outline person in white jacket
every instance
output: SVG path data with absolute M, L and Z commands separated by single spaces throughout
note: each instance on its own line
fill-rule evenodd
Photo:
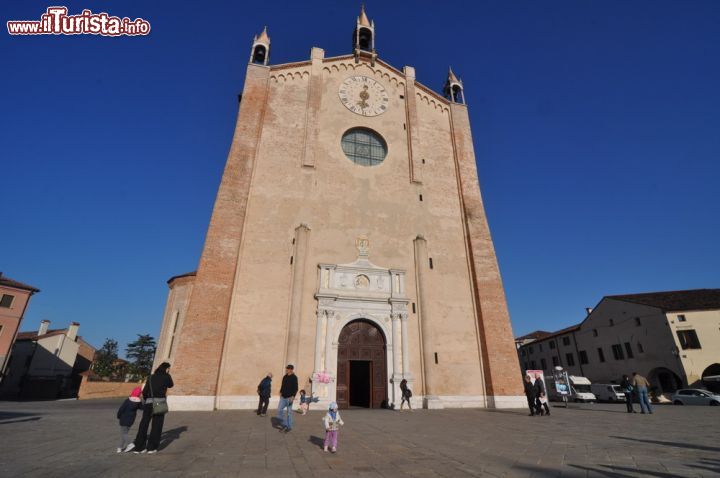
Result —
M 332 453 L 337 452 L 337 444 L 339 427 L 344 424 L 339 413 L 337 403 L 333 401 L 329 406 L 328 413 L 324 416 L 323 421 L 326 432 L 324 444 L 324 451 L 327 452 L 329 446 Z

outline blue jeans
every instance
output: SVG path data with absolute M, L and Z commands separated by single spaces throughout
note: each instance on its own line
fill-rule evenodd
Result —
M 292 398 L 287 398 L 281 397 L 279 403 L 278 407 L 277 418 L 281 420 L 283 425 L 289 430 L 292 429 L 292 418 L 293 414 L 292 405 Z M 286 417 L 284 412 L 286 409 Z
M 647 388 L 643 387 L 638 387 L 637 391 L 639 399 L 642 414 L 646 412 L 652 413 L 652 409 L 651 404 L 648 397 L 648 392 Z

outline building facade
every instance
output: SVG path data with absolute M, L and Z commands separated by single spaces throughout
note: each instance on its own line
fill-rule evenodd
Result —
M 443 95 L 417 83 L 413 67 L 397 69 L 378 58 L 374 25 L 363 10 L 355 23 L 352 53 L 328 59 L 321 48 L 312 48 L 309 59 L 287 64 L 269 65 L 270 39 L 266 30 L 254 38 L 234 136 L 197 272 L 171 279 L 169 297 L 159 341 L 157 361 L 170 359 L 175 383 L 169 403 L 176 409 L 251 408 L 257 406 L 256 385 L 269 370 L 280 376 L 288 362 L 294 364 L 302 388 L 311 391 L 324 403 L 336 400 L 341 407 L 399 405 L 401 380 L 407 380 L 417 403 L 427 407 L 521 407 L 524 401 L 504 291 L 481 197 L 463 84 L 450 70 Z
M 37 288 L 14 280 L 4 275 L 0 272 L 0 384 L 3 381 L 10 355 L 24 315 L 33 294 L 40 292 Z
M 607 296 L 592 310 L 582 323 L 555 333 L 533 333 L 537 337 L 518 348 L 521 367 L 533 369 L 533 364 L 550 371 L 555 364 L 544 358 L 552 343 L 561 340 L 574 344 L 559 353 L 560 363 L 570 374 L 585 376 L 595 383 L 619 383 L 622 375 L 637 372 L 647 377 L 658 393 L 670 393 L 682 387 L 696 387 L 717 390 L 717 383 L 703 378 L 720 375 L 720 289 L 693 290 Z
M 0 395 L 5 398 L 36 399 L 45 399 L 68 398 L 76 396 L 80 383 L 82 373 L 90 369 L 96 349 L 78 336 L 79 323 L 73 322 L 65 329 L 49 329 L 50 321 L 42 320 L 38 331 L 19 333 L 13 348 L 5 379 L 0 386 Z
M 518 353 L 522 370 L 543 370 L 547 374 L 559 365 L 567 370 L 572 375 L 583 375 L 581 359 L 575 333 L 580 327 L 576 325 L 554 332 L 537 331 L 517 339 L 518 347 Z

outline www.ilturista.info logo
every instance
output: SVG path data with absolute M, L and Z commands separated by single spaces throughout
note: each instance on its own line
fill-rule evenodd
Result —
M 100 13 L 93 13 L 88 9 L 84 9 L 80 15 L 68 15 L 68 7 L 58 6 L 49 7 L 39 21 L 7 21 L 8 34 L 13 35 L 74 35 L 85 34 L 109 36 L 128 36 L 149 35 L 151 28 L 150 23 L 142 18 L 138 18 L 134 20 L 112 16 L 104 12 Z

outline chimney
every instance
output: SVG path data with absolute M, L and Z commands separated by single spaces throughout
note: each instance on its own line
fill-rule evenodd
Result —
M 585 307 L 586 313 L 588 316 L 592 313 L 593 309 L 594 308 L 587 307 L 586 309 Z
M 80 324 L 77 322 L 71 322 L 69 327 L 68 327 L 66 335 L 70 340 L 74 341 L 76 340 L 79 327 Z
M 48 320 L 43 320 L 40 322 L 40 326 L 38 330 L 38 335 L 43 335 L 47 333 L 49 327 L 50 321 Z

